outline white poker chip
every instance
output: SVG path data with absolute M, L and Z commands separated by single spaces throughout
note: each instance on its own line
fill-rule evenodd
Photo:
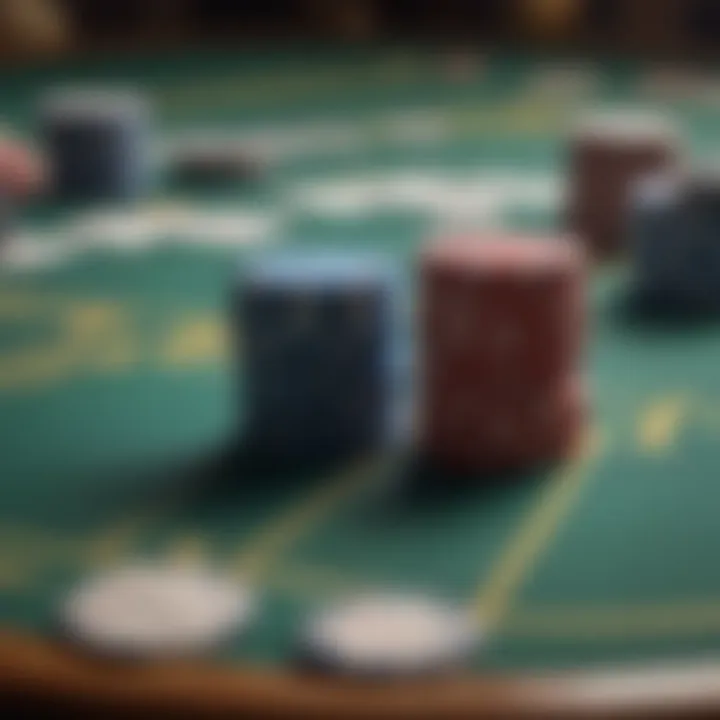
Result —
M 77 221 L 72 224 L 70 230 L 79 244 L 90 247 L 101 247 L 120 251 L 133 252 L 145 250 L 161 237 L 162 231 L 152 217 L 135 210 L 99 210 L 80 216 Z
M 371 211 L 384 199 L 384 190 L 382 178 L 367 177 L 342 178 L 313 182 L 303 183 L 294 194 L 293 201 L 297 208 L 316 216 L 338 219 L 343 218 L 353 218 Z
M 255 594 L 246 586 L 201 568 L 147 564 L 119 568 L 92 578 L 70 593 L 61 607 L 61 622 L 64 630 L 72 640 L 102 655 L 133 658 L 151 658 L 195 655 L 209 650 L 240 631 L 250 623 L 255 607 Z
M 29 272 L 40 272 L 53 269 L 66 263 L 75 255 L 76 249 L 63 238 L 50 239 L 36 236 L 36 233 L 30 234 L 25 232 L 11 235 L 0 247 L 0 264 L 3 270 L 22 273 Z
M 592 140 L 620 146 L 629 146 L 641 143 L 652 143 L 659 142 L 674 144 L 678 141 L 677 131 L 671 119 L 665 114 L 639 108 L 609 108 L 585 112 L 578 120 L 574 128 L 573 137 L 577 140 Z
M 441 186 L 433 199 L 427 203 L 426 209 L 433 213 L 438 221 L 443 223 L 447 226 L 467 223 L 479 226 L 492 226 L 497 223 L 503 208 L 503 199 L 496 193 L 489 191 L 483 194 L 477 192 L 477 185 L 467 182 L 449 180 Z
M 266 212 L 251 210 L 200 210 L 188 211 L 169 231 L 171 241 L 180 244 L 223 247 L 241 247 L 268 242 L 274 237 L 280 219 Z
M 408 595 L 380 594 L 359 596 L 322 613 L 312 621 L 303 642 L 303 651 L 309 661 L 327 671 L 362 676 L 407 676 L 441 672 L 455 668 L 465 663 L 480 639 L 479 627 L 467 610 L 423 596 Z

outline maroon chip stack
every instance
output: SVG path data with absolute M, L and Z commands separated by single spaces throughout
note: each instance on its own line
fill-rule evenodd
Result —
M 625 248 L 627 210 L 631 189 L 641 176 L 665 170 L 673 170 L 679 161 L 679 150 L 674 129 L 662 117 L 650 114 L 635 114 L 615 112 L 594 115 L 578 124 L 569 144 L 569 162 L 567 222 L 571 231 L 586 244 L 589 255 L 600 260 L 620 255 Z
M 585 413 L 584 387 L 578 371 L 584 336 L 584 267 L 582 247 L 568 239 L 506 236 L 450 238 L 432 243 L 422 256 L 421 314 L 423 393 L 422 440 L 426 453 L 454 468 L 478 471 L 508 470 L 552 462 L 568 454 L 576 445 Z

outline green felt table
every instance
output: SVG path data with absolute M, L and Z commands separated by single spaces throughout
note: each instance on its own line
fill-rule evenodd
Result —
M 563 466 L 512 478 L 478 478 L 461 488 L 437 471 L 429 478 L 400 453 L 357 458 L 338 467 L 269 473 L 242 461 L 228 462 L 228 448 L 242 447 L 242 353 L 232 356 L 227 310 L 234 273 L 251 250 L 162 240 L 134 252 L 91 244 L 55 266 L 0 270 L 0 691 L 109 710 L 232 714 L 242 710 L 291 717 L 301 710 L 321 716 L 459 716 L 465 713 L 632 712 L 650 707 L 720 708 L 720 677 L 707 662 L 720 647 L 720 574 L 717 569 L 720 450 L 720 333 L 714 324 L 658 323 L 637 318 L 626 308 L 627 272 L 622 263 L 593 270 L 591 337 L 585 361 L 593 408 L 582 447 Z M 140 204 L 147 210 L 242 207 L 274 222 L 268 241 L 305 246 L 371 248 L 391 254 L 411 278 L 418 246 L 437 224 L 428 214 L 385 205 L 332 215 L 304 205 L 302 189 L 368 175 L 416 170 L 478 181 L 480 194 L 494 192 L 493 219 L 508 227 L 551 232 L 558 224 L 557 188 L 562 182 L 564 132 L 577 109 L 591 102 L 640 100 L 646 68 L 617 62 L 583 64 L 591 88 L 540 86 L 560 65 L 548 58 L 498 56 L 487 59 L 474 79 L 448 82 L 440 54 L 419 50 L 324 51 L 301 48 L 284 52 L 206 53 L 69 63 L 63 67 L 14 70 L 3 77 L 2 112 L 15 131 L 32 136 L 33 104 L 40 89 L 57 81 L 137 82 L 154 95 L 162 137 L 199 127 L 269 132 L 277 139 L 314 128 L 316 146 L 278 159 L 258 186 L 203 193 L 165 184 Z M 78 578 L 139 556 L 185 563 L 214 562 L 262 590 L 261 612 L 250 630 L 210 659 L 123 667 L 86 657 L 56 638 L 56 603 Z M 467 604 L 483 622 L 487 637 L 465 676 L 430 683 L 363 686 L 304 675 L 292 667 L 294 645 L 310 613 L 349 593 L 390 587 L 437 594 Z M 673 106 L 693 155 L 712 154 L 720 107 L 709 95 L 687 95 Z M 22 223 L 49 243 L 72 242 L 68 223 L 83 210 L 38 203 L 27 210 Z M 425 141 L 404 137 L 402 118 L 426 118 Z M 329 122 L 355 139 L 328 150 Z M 675 662 L 703 662 L 703 666 L 675 670 Z

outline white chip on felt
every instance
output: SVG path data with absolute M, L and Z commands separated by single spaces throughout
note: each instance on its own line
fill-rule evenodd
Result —
M 160 202 L 158 203 L 151 203 L 145 206 L 141 209 L 142 216 L 159 237 L 174 236 L 191 217 L 192 209 L 188 204 L 180 202 Z
M 509 206 L 541 211 L 561 207 L 566 191 L 564 178 L 552 173 L 526 172 L 508 173 L 491 179 L 491 184 L 496 187 L 496 192 L 504 198 L 505 203 Z
M 60 266 L 75 254 L 76 248 L 60 237 L 49 239 L 40 239 L 34 235 L 26 232 L 20 232 L 10 236 L 0 247 L 0 265 L 4 269 L 14 272 L 29 272 L 47 270 Z
M 178 243 L 202 246 L 237 247 L 262 243 L 270 240 L 277 230 L 278 218 L 267 213 L 258 211 L 223 210 L 204 210 L 189 211 L 170 229 L 171 239 Z
M 639 142 L 677 142 L 677 130 L 672 120 L 668 115 L 645 108 L 631 107 L 614 107 L 587 111 L 578 118 L 572 134 L 574 138 L 598 140 L 619 145 L 633 145 Z
M 293 201 L 297 208 L 317 215 L 335 218 L 355 217 L 372 211 L 376 205 L 382 198 L 382 186 L 379 180 L 361 177 L 351 179 L 329 180 L 301 186 L 295 193 Z
M 281 148 L 280 154 L 284 159 L 356 151 L 362 149 L 366 146 L 366 133 L 363 127 L 354 122 L 332 121 L 312 122 L 295 123 L 288 127 L 282 127 L 275 130 L 274 142 Z
M 465 662 L 479 639 L 479 627 L 467 609 L 419 595 L 391 594 L 369 594 L 348 600 L 322 613 L 311 622 L 306 638 L 308 652 L 328 668 L 347 673 L 403 675 L 436 671 L 441 671 Z
M 114 210 L 96 211 L 83 215 L 71 225 L 70 229 L 80 245 L 110 248 L 121 251 L 131 252 L 146 249 L 162 237 L 163 231 L 149 214 L 134 209 L 130 210 Z
M 435 175 L 418 170 L 401 172 L 386 177 L 383 183 L 383 190 L 379 202 L 385 205 L 393 207 L 416 209 L 420 210 L 432 204 L 443 186 L 442 180 Z
M 404 145 L 417 145 L 424 146 L 444 142 L 452 133 L 447 115 L 437 108 L 430 108 L 392 113 L 380 119 L 379 125 L 383 134 L 393 142 Z
M 437 194 L 428 203 L 426 208 L 436 219 L 445 231 L 475 228 L 486 228 L 496 226 L 499 222 L 506 205 L 504 197 L 486 187 L 484 192 L 472 183 L 448 180 L 438 190 Z
M 255 595 L 247 586 L 201 568 L 167 565 L 140 564 L 116 569 L 90 578 L 69 594 L 61 608 L 61 619 L 64 629 L 72 639 L 101 654 L 124 657 L 147 658 L 192 655 L 206 651 L 243 629 L 251 620 L 255 606 Z

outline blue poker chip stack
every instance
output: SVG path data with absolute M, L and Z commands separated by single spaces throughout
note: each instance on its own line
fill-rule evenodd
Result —
M 633 198 L 630 216 L 630 232 L 636 290 L 644 308 L 675 312 L 712 313 L 720 312 L 720 174 L 702 172 L 680 177 L 659 177 L 647 179 L 639 185 Z
M 652 302 L 661 302 L 681 295 L 684 283 L 676 264 L 681 250 L 678 246 L 682 236 L 682 207 L 676 179 L 669 176 L 655 176 L 641 180 L 632 196 L 629 217 L 631 247 L 636 294 L 647 306 Z
M 39 130 L 48 162 L 53 195 L 59 199 L 74 201 L 123 201 L 138 198 L 148 190 L 152 174 L 151 149 L 151 113 L 148 105 L 140 94 L 122 90 L 58 89 L 44 97 L 40 110 Z
M 284 458 L 328 459 L 360 454 L 386 443 L 393 420 L 393 376 L 397 348 L 395 342 L 397 276 L 391 264 L 379 256 L 310 251 L 259 256 L 247 262 L 241 272 L 236 298 L 237 319 L 242 332 L 242 353 L 245 375 L 246 441 L 253 452 L 280 460 Z

